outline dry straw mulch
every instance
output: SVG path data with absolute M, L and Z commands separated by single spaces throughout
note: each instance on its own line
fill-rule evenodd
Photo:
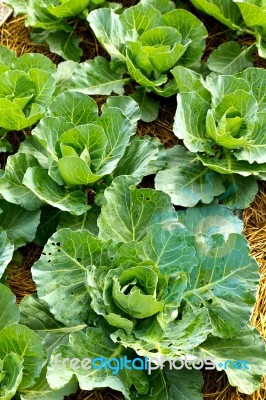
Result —
M 252 323 L 257 326 L 261 333 L 266 338 L 266 250 L 265 246 L 266 234 L 266 185 L 261 183 L 259 192 L 251 206 L 244 211 L 245 234 L 250 244 L 252 253 L 260 264 L 260 286 L 256 303 L 252 317 Z M 0 44 L 5 45 L 17 52 L 18 56 L 30 52 L 39 52 L 49 57 L 56 63 L 61 61 L 60 57 L 49 52 L 46 46 L 32 44 L 28 29 L 24 26 L 24 17 L 18 17 L 7 21 L 1 28 L 0 35 Z M 22 268 L 10 263 L 8 270 L 8 279 L 11 287 L 17 297 L 18 302 L 26 295 L 36 291 L 34 283 L 31 278 L 30 267 L 40 256 L 42 248 L 31 244 L 21 249 L 24 257 Z M 262 381 L 262 388 L 250 396 L 238 393 L 236 389 L 230 386 L 224 373 L 217 372 L 204 374 L 205 383 L 204 388 L 204 400 L 266 400 L 266 380 Z M 173 118 L 176 105 L 174 99 L 164 99 L 159 117 L 155 122 L 148 124 L 139 122 L 138 135 L 148 135 L 158 137 L 166 147 L 170 147 L 178 142 L 172 131 Z M 226 28 L 210 18 L 200 15 L 209 32 L 209 36 L 204 59 L 209 55 L 211 51 L 227 40 L 232 40 L 231 32 Z M 82 40 L 81 45 L 84 51 L 84 59 L 93 58 L 97 55 L 106 55 L 97 42 L 92 33 L 81 22 L 78 26 L 78 33 Z M 89 392 L 80 390 L 75 394 L 66 398 L 66 400 L 122 400 L 121 394 L 108 389 Z M 22 133 L 17 134 L 11 133 L 11 141 L 15 149 L 18 147 L 19 141 L 24 139 Z M 243 36 L 238 39 L 240 44 L 251 45 L 254 41 L 253 37 Z M 266 68 L 266 60 L 260 60 L 255 51 L 254 56 L 254 65 Z M 100 96 L 95 99 L 101 104 L 105 99 Z M 3 164 L 6 160 L 6 155 L 0 154 L 0 162 L 3 156 Z M 132 5 L 132 1 L 128 5 Z
M 59 62 L 60 57 L 55 54 L 50 53 L 46 46 L 41 45 L 37 45 L 32 42 L 30 38 L 29 31 L 24 25 L 25 17 L 19 17 L 7 21 L 7 22 L 2 25 L 1 29 L 0 44 L 8 47 L 11 49 L 16 51 L 18 56 L 31 52 L 36 53 L 41 53 L 50 58 L 54 63 Z

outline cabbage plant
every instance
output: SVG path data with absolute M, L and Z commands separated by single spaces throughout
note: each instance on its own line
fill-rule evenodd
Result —
M 266 99 L 265 94 L 266 70 L 258 68 L 249 68 L 242 72 L 234 75 L 209 76 L 205 80 L 199 75 L 183 67 L 175 67 L 174 73 L 180 92 L 177 96 L 177 107 L 174 124 L 174 132 L 177 137 L 182 140 L 189 152 L 180 146 L 174 147 L 167 152 L 167 166 L 165 170 L 158 173 L 156 180 L 156 187 L 170 194 L 174 203 L 186 206 L 194 206 L 200 200 L 206 203 L 210 203 L 214 197 L 221 195 L 220 200 L 235 208 L 245 208 L 253 199 L 257 191 L 256 179 L 264 180 L 266 176 L 266 160 L 265 143 Z
M 259 55 L 264 58 L 266 58 L 266 48 L 265 44 L 266 32 L 266 9 L 264 0 L 190 0 L 193 5 L 202 11 L 207 13 L 232 29 L 238 31 L 239 34 L 248 33 L 254 35 L 256 39 Z
M 254 305 L 259 276 L 257 262 L 250 255 L 247 241 L 241 234 L 242 222 L 222 206 L 202 207 L 176 212 L 168 195 L 153 189 L 136 189 L 139 180 L 126 176 L 116 177 L 104 194 L 105 201 L 98 219 L 99 233 L 96 237 L 85 229 L 60 229 L 49 240 L 40 259 L 33 265 L 32 272 L 40 301 L 47 306 L 60 326 L 65 325 L 64 334 L 69 333 L 69 337 L 54 347 L 46 377 L 51 388 L 58 390 L 75 377 L 83 389 L 88 390 L 108 386 L 121 392 L 129 400 L 137 398 L 149 399 L 158 389 L 166 399 L 173 392 L 186 394 L 187 398 L 202 399 L 201 389 L 202 379 L 200 372 L 195 370 L 170 371 L 167 367 L 154 371 L 150 376 L 144 371 L 122 369 L 113 374 L 110 368 L 98 368 L 87 370 L 72 367 L 69 363 L 62 366 L 62 358 L 101 358 L 122 358 L 126 356 L 131 360 L 137 357 L 167 357 L 171 360 L 175 358 L 178 367 L 182 356 L 212 358 L 217 368 L 227 359 L 246 359 L 250 364 L 250 371 L 225 368 L 231 385 L 237 386 L 241 392 L 252 393 L 260 384 L 260 377 L 265 369 L 265 352 L 263 342 L 257 331 L 249 327 L 248 322 Z M 24 314 L 30 314 L 25 303 Z M 35 308 L 41 309 L 34 298 Z M 32 325 L 32 318 L 26 324 Z M 53 334 L 53 328 L 47 335 Z M 61 357 L 60 366 L 57 360 Z
M 53 341 L 52 337 L 53 333 L 49 335 L 47 327 L 52 331 L 52 327 L 57 327 L 57 341 L 60 336 L 60 326 L 53 324 L 53 319 L 52 315 L 48 315 L 44 307 L 40 308 L 40 302 L 35 301 L 35 311 L 33 312 L 33 300 L 31 296 L 26 296 L 18 307 L 15 296 L 7 286 L 0 284 L 0 306 L 1 310 L 0 323 L 0 392 L 1 400 L 10 400 L 16 398 L 23 400 L 30 400 L 32 396 L 41 399 L 52 399 L 63 400 L 64 397 L 76 391 L 77 387 L 77 383 L 73 381 L 66 385 L 60 390 L 52 390 L 49 386 L 46 378 L 47 362 Z M 27 305 L 27 311 L 31 313 L 31 317 L 25 318 L 24 303 Z M 35 312 L 39 305 L 38 313 Z M 43 330 L 39 329 L 42 325 Z
M 4 46 L 0 46 L 0 151 L 8 151 L 12 152 L 12 147 L 6 138 L 7 133 L 12 130 L 17 131 L 30 127 L 38 122 L 45 114 L 45 110 L 52 100 L 56 84 L 55 79 L 56 67 L 51 60 L 43 55 L 30 53 L 17 57 L 15 52 Z
M 0 283 L 0 304 L 1 308 L 0 325 L 0 395 L 2 400 L 11 400 L 19 390 L 23 391 L 33 386 L 35 382 L 39 379 L 42 369 L 47 361 L 47 355 L 42 338 L 36 333 L 24 325 L 19 324 L 20 315 L 18 307 L 15 302 L 16 298 L 9 288 Z
M 97 38 L 113 59 L 117 59 L 126 63 L 128 73 L 135 81 L 148 90 L 166 97 L 178 92 L 173 78 L 169 75 L 171 68 L 178 64 L 191 67 L 198 64 L 205 48 L 205 39 L 207 31 L 203 24 L 191 13 L 183 9 L 176 9 L 174 3 L 170 1 L 141 0 L 136 6 L 125 9 L 119 14 L 115 10 L 104 8 L 92 11 L 88 16 L 88 20 Z
M 116 175 L 131 175 L 139 178 L 154 173 L 164 165 L 164 150 L 158 139 L 144 137 L 135 137 L 137 123 L 140 118 L 140 111 L 136 102 L 129 97 L 121 96 L 110 97 L 102 107 L 100 116 L 97 103 L 91 98 L 84 94 L 75 92 L 65 92 L 55 98 L 48 108 L 46 115 L 33 130 L 31 135 L 21 145 L 18 153 L 8 157 L 7 163 L 0 179 L 0 194 L 6 200 L 12 203 L 20 205 L 30 211 L 37 210 L 45 203 L 62 211 L 66 211 L 76 215 L 83 215 L 91 206 L 93 199 L 89 201 L 89 193 L 96 197 L 97 203 L 101 205 L 101 194 Z

